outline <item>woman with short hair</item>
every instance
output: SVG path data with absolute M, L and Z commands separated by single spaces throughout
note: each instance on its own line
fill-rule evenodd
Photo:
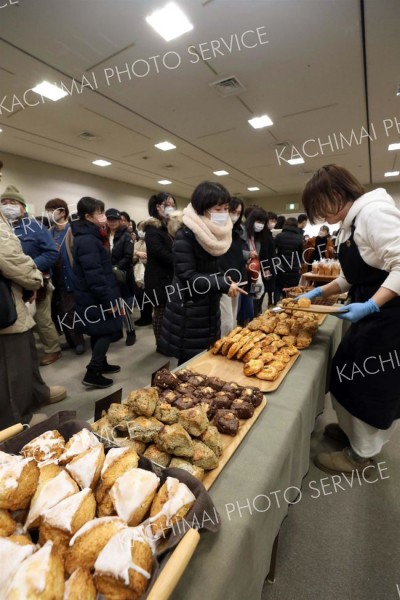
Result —
M 160 349 L 165 355 L 177 357 L 180 364 L 209 348 L 220 336 L 220 310 L 219 305 L 221 293 L 227 293 L 231 298 L 242 292 L 239 286 L 220 273 L 218 261 L 230 248 L 232 240 L 232 223 L 229 217 L 229 206 L 230 196 L 225 187 L 217 183 L 205 181 L 197 186 L 192 195 L 191 202 L 183 211 L 183 226 L 177 231 L 174 243 L 174 276 L 168 302 L 165 309 L 160 341 Z
M 318 170 L 307 184 L 303 193 L 303 203 L 311 223 L 323 218 L 328 224 L 342 222 L 339 240 L 338 258 L 342 269 L 341 275 L 332 282 L 302 295 L 311 299 L 349 291 L 351 303 L 346 306 L 347 312 L 335 314 L 340 318 L 351 323 L 340 344 L 333 360 L 329 387 L 339 423 L 328 425 L 325 430 L 326 435 L 342 442 L 345 447 L 342 452 L 323 453 L 316 456 L 316 466 L 329 473 L 350 473 L 355 470 L 362 472 L 374 465 L 372 459 L 389 440 L 400 419 L 400 381 L 396 351 L 399 347 L 400 331 L 400 211 L 384 188 L 379 188 L 366 193 L 361 183 L 347 169 L 334 165 L 328 165 Z

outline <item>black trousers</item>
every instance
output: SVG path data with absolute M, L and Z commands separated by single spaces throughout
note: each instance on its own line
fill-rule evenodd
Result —
M 92 354 L 90 362 L 87 367 L 89 369 L 97 372 L 101 370 L 106 360 L 106 355 L 110 345 L 113 340 L 113 334 L 107 334 L 105 335 L 92 335 L 90 339 Z

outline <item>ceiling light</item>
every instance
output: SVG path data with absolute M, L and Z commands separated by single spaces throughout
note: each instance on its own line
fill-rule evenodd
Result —
M 155 147 L 161 150 L 166 151 L 171 150 L 176 148 L 176 146 L 171 143 L 167 141 L 162 142 L 157 144 L 155 144 Z
M 253 118 L 248 120 L 249 124 L 254 128 L 257 129 L 262 128 L 273 125 L 273 123 L 271 119 L 266 115 L 261 115 L 263 116 Z
M 97 166 L 103 167 L 110 166 L 112 163 L 108 161 L 102 159 L 99 159 L 92 161 L 92 165 L 93 164 Z
M 213 171 L 214 175 L 219 176 L 224 176 L 229 175 L 229 172 L 228 172 L 224 170 L 220 170 L 218 171 Z
M 146 17 L 146 21 L 153 27 L 153 29 L 167 41 L 175 39 L 185 33 L 192 30 L 193 26 L 180 8 L 173 2 L 169 2 L 164 8 L 154 11 L 150 16 Z
M 248 187 L 248 189 L 247 187 L 248 191 L 258 191 L 261 189 L 258 187 Z
M 389 145 L 388 148 L 389 151 L 400 150 L 400 143 L 393 143 Z
M 387 172 L 383 175 L 386 177 L 398 176 L 400 173 L 400 171 L 393 171 L 391 172 Z
M 44 81 L 33 88 L 31 90 L 42 96 L 52 100 L 57 101 L 69 94 L 66 91 L 62 90 L 55 85 L 51 84 L 46 81 Z
M 299 158 L 289 159 L 288 162 L 291 165 L 303 164 L 305 162 L 303 158 L 301 157 Z
M 397 86 L 396 92 L 396 96 L 400 96 L 400 83 L 398 83 Z
M 159 180 L 158 183 L 162 185 L 167 185 L 172 184 L 172 181 L 165 179 L 161 180 Z
M 0 133 L 3 131 L 0 127 Z

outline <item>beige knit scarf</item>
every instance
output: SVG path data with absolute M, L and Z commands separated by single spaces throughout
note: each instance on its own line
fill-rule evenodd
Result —
M 225 226 L 216 225 L 209 218 L 198 214 L 194 209 L 190 202 L 183 212 L 183 222 L 194 234 L 197 241 L 203 249 L 213 256 L 221 256 L 227 252 L 231 245 L 232 241 L 232 223 L 230 218 Z

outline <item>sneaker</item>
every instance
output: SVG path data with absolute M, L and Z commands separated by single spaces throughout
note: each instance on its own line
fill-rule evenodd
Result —
M 61 386 L 52 386 L 48 389 L 50 389 L 50 395 L 49 399 L 48 404 L 51 404 L 59 402 L 65 399 L 67 394 L 67 391 L 65 387 Z
M 61 356 L 61 349 L 60 351 L 53 353 L 48 354 L 44 354 L 40 360 L 40 366 L 46 366 L 51 364 L 58 360 Z
M 133 332 L 127 332 L 126 342 L 126 346 L 131 346 L 135 344 L 136 340 L 136 334 L 133 330 Z
M 101 369 L 101 373 L 106 373 L 108 374 L 120 372 L 121 368 L 119 365 L 112 365 L 108 364 L 107 360 L 105 360 L 103 368 Z
M 375 466 L 375 462 L 369 458 L 358 460 L 354 460 L 351 455 L 350 448 L 346 448 L 342 451 L 330 453 L 321 453 L 316 456 L 314 460 L 315 465 L 324 472 L 331 474 L 350 474 L 355 471 L 362 473 L 367 479 L 371 473 L 369 468 L 367 472 L 365 469 Z
M 105 388 L 109 387 L 113 385 L 113 380 L 105 377 L 100 372 L 92 371 L 88 369 L 84 378 L 82 381 L 82 384 L 88 387 L 101 388 Z

